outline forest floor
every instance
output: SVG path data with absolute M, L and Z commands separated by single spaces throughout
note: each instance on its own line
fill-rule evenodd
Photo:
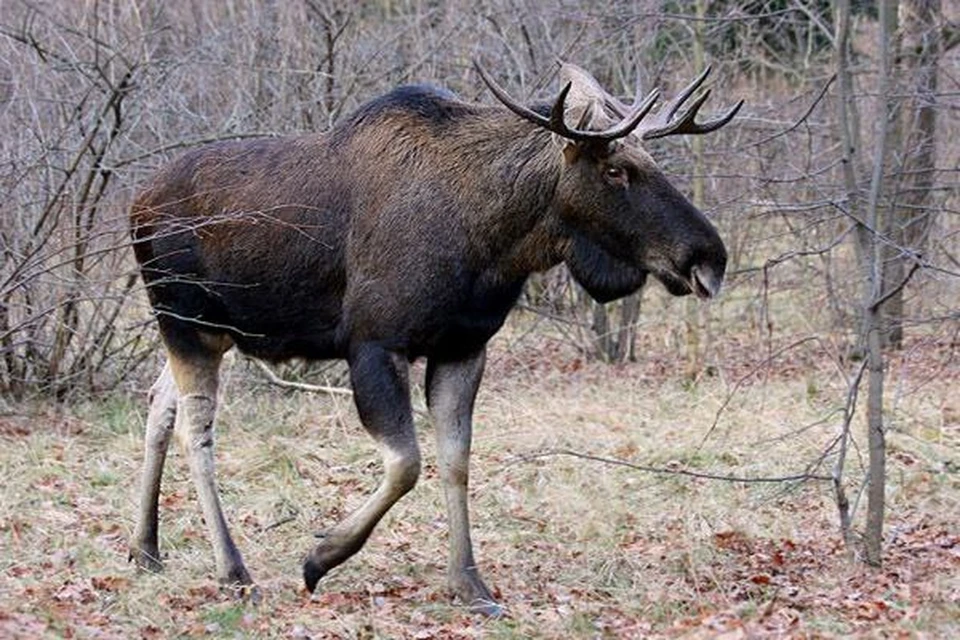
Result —
M 161 546 L 167 568 L 160 574 L 139 574 L 127 561 L 127 543 L 133 529 L 145 410 L 142 396 L 118 394 L 65 407 L 22 406 L 0 419 L 0 638 L 264 637 L 269 638 L 697 638 L 960 637 L 960 367 L 957 344 L 920 339 L 892 357 L 888 377 L 888 504 L 883 567 L 870 568 L 850 557 L 842 542 L 831 484 L 822 480 L 767 482 L 716 480 L 694 474 L 762 478 L 802 475 L 830 476 L 833 454 L 820 461 L 840 431 L 847 373 L 816 340 L 765 355 L 728 347 L 695 381 L 684 377 L 663 344 L 641 342 L 643 362 L 616 366 L 586 362 L 563 341 L 516 339 L 516 332 L 493 343 L 485 382 L 477 402 L 471 484 L 473 531 L 479 566 L 508 612 L 503 619 L 483 619 L 450 602 L 445 589 L 446 528 L 429 421 L 423 416 L 422 364 L 412 377 L 425 465 L 419 486 L 388 514 L 362 552 L 326 577 L 312 597 L 302 586 L 299 563 L 319 532 L 360 504 L 381 475 L 377 450 L 361 428 L 349 399 L 282 390 L 260 380 L 240 359 L 226 373 L 218 426 L 218 474 L 228 519 L 263 596 L 259 604 L 237 602 L 214 585 L 211 547 L 180 452 L 170 455 L 161 500 Z M 863 426 L 858 416 L 845 482 L 852 501 L 858 498 L 863 478 Z M 858 527 L 866 506 L 860 501 L 854 516 Z

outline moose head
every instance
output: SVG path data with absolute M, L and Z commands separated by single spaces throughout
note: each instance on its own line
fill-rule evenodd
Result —
M 693 100 L 681 114 L 677 114 L 710 74 L 709 66 L 653 117 L 649 117 L 660 93 L 655 89 L 644 97 L 639 91 L 630 107 L 604 90 L 588 72 L 568 62 L 560 65 L 561 91 L 546 115 L 515 101 L 479 63 L 474 62 L 478 73 L 497 99 L 518 116 L 553 133 L 563 156 L 556 196 L 562 228 L 569 241 L 564 258 L 573 276 L 598 301 L 605 302 L 625 295 L 640 287 L 650 272 L 674 295 L 693 293 L 704 299 L 717 295 L 724 275 L 727 254 L 713 226 L 670 182 L 642 146 L 643 141 L 674 135 L 704 134 L 717 130 L 732 120 L 743 104 L 742 99 L 722 115 L 701 123 L 696 121 L 699 109 L 710 96 L 709 89 Z

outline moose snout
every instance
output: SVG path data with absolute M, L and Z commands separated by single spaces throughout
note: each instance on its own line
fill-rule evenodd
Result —
M 726 250 L 718 235 L 702 246 L 693 250 L 679 271 L 690 291 L 701 299 L 709 299 L 719 295 L 725 272 L 727 257 Z
M 723 279 L 723 270 L 717 271 L 714 266 L 707 263 L 695 265 L 691 268 L 690 277 L 691 287 L 696 296 L 701 299 L 708 299 L 714 297 L 719 294 Z
M 669 183 L 664 175 L 660 174 L 648 181 L 650 190 L 648 194 L 655 204 L 654 208 L 660 215 L 654 218 L 654 226 L 648 230 L 647 242 L 641 241 L 640 245 L 646 245 L 645 265 L 665 286 L 672 295 L 681 296 L 693 294 L 702 299 L 710 299 L 719 294 L 726 269 L 727 251 L 718 231 L 708 218 L 682 194 Z

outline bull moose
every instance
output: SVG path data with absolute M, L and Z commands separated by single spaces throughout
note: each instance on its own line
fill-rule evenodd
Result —
M 638 94 L 629 106 L 607 93 L 591 75 L 570 63 L 560 65 L 562 88 L 553 103 L 526 106 L 510 97 L 477 62 L 478 74 L 502 105 L 468 104 L 444 89 L 405 85 L 369 102 L 324 134 L 213 143 L 193 150 L 161 169 L 136 199 L 131 214 L 133 245 L 166 351 L 167 363 L 150 392 L 139 514 L 129 554 L 140 567 L 159 571 L 158 508 L 161 475 L 171 435 L 175 434 L 187 458 L 213 548 L 219 582 L 243 590 L 253 584 L 221 510 L 214 474 L 213 429 L 221 358 L 232 347 L 263 360 L 346 358 L 359 419 L 382 449 L 384 478 L 365 504 L 324 534 L 303 562 L 303 579 L 311 592 L 326 573 L 360 550 L 379 520 L 416 482 L 422 464 L 411 413 L 407 367 L 417 358 L 427 358 L 425 393 L 436 431 L 438 464 L 449 518 L 448 583 L 455 599 L 490 615 L 501 611 L 475 565 L 470 535 L 467 499 L 472 407 L 484 367 L 486 342 L 499 330 L 529 275 L 562 263 L 594 299 L 604 302 L 635 292 L 651 273 L 674 295 L 715 296 L 720 288 L 728 255 L 715 227 L 668 181 L 641 143 L 675 134 L 706 134 L 734 118 L 743 101 L 705 123 L 695 119 L 710 90 L 689 101 L 705 80 L 709 68 L 655 115 L 650 115 L 658 93 Z

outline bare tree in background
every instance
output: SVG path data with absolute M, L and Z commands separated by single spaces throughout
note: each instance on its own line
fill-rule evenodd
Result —
M 843 166 L 845 178 L 845 211 L 854 221 L 856 246 L 862 284 L 862 301 L 859 337 L 867 376 L 866 416 L 868 452 L 866 524 L 863 541 L 863 557 L 869 565 L 881 564 L 886 482 L 886 427 L 884 417 L 884 379 L 886 363 L 884 348 L 890 341 L 885 335 L 891 328 L 886 306 L 895 296 L 899 296 L 920 265 L 911 249 L 898 242 L 905 239 L 897 206 L 903 168 L 902 155 L 898 153 L 904 137 L 902 126 L 902 96 L 897 92 L 898 0 L 884 0 L 879 6 L 878 52 L 879 69 L 876 99 L 873 156 L 868 158 L 862 147 L 864 132 L 859 111 L 856 107 L 851 69 L 851 18 L 849 0 L 842 0 L 836 4 L 837 73 L 839 77 L 838 118 L 843 148 Z M 846 530 L 850 522 L 849 505 L 842 487 L 837 483 L 841 522 Z M 853 376 L 851 385 L 859 386 L 862 378 L 862 373 Z M 851 422 L 847 418 L 843 429 L 848 430 Z M 909 269 L 892 267 L 909 264 Z M 850 435 L 843 433 L 844 444 Z M 856 398 L 855 389 L 848 397 Z
M 19 70 L 11 79 L 12 90 L 3 110 L 5 161 L 1 174 L 6 208 L 0 235 L 4 257 L 0 278 L 0 389 L 18 395 L 32 387 L 61 396 L 75 386 L 91 386 L 109 380 L 120 380 L 138 364 L 140 336 L 122 331 L 124 302 L 138 280 L 118 248 L 125 245 L 126 227 L 122 217 L 114 215 L 111 195 L 118 175 L 112 161 L 118 145 L 129 128 L 131 96 L 135 95 L 143 61 L 139 51 L 110 46 L 118 27 L 108 7 L 75 21 L 52 19 L 28 5 L 28 17 L 16 26 L 3 26 L 5 68 Z M 52 91 L 41 98 L 48 85 Z
M 898 7 L 900 36 L 895 43 L 896 74 L 900 80 L 903 103 L 900 108 L 899 143 L 902 162 L 900 169 L 894 177 L 896 194 L 887 228 L 892 246 L 888 252 L 887 281 L 895 286 L 903 280 L 911 266 L 924 251 L 935 223 L 938 206 L 936 193 L 937 127 L 938 99 L 937 94 L 939 63 L 942 47 L 942 10 L 940 0 L 901 0 Z M 905 288 L 897 287 L 882 306 L 884 325 L 882 341 L 884 347 L 902 348 L 904 336 Z

